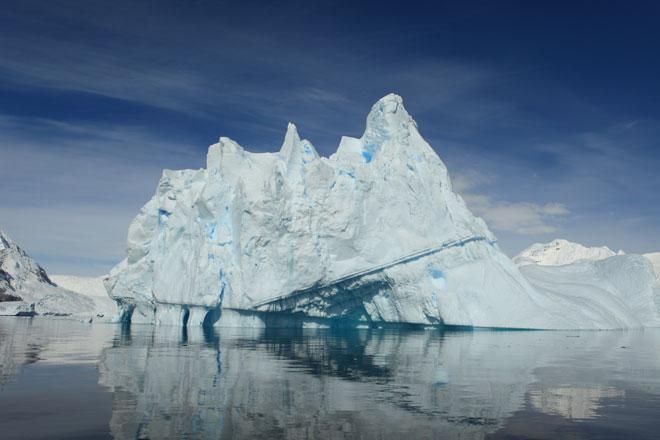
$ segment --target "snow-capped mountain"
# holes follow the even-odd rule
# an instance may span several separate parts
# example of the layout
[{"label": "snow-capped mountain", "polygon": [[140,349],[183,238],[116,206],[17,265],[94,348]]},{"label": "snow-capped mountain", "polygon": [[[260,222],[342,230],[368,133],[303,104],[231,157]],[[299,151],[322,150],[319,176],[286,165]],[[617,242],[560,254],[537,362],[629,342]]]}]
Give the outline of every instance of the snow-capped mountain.
[{"label": "snow-capped mountain", "polygon": [[22,249],[6,234],[0,229],[0,293],[7,293],[16,292],[22,290],[28,285],[34,284],[55,285],[49,278],[44,269],[28,256],[26,252]]},{"label": "snow-capped mountain", "polygon": [[94,299],[87,295],[74,292],[58,286],[47,274],[45,270],[36,262],[4,232],[0,231],[0,293],[3,299],[0,303],[0,315],[42,315],[75,316],[87,319],[91,317],[96,318],[101,315],[109,320],[116,311],[116,307],[107,296]]},{"label": "snow-capped mountain", "polygon": [[623,254],[623,250],[616,253],[606,246],[598,247],[587,247],[580,244],[561,239],[556,239],[547,243],[537,243],[524,250],[513,259],[516,264],[520,266],[528,264],[536,264],[548,266],[555,266],[569,264],[582,260],[594,261],[598,260],[602,260],[618,254]]},{"label": "snow-capped mountain", "polygon": [[[648,267],[629,257],[589,275],[607,277],[607,289],[585,289],[577,282],[575,290],[558,296],[554,290],[535,288],[501,250],[485,223],[470,212],[461,197],[453,192],[446,166],[423,138],[397,95],[388,95],[377,102],[369,113],[364,134],[359,138],[343,137],[336,152],[328,158],[320,157],[309,141],[301,139],[291,123],[278,153],[249,153],[233,140],[224,137],[209,148],[205,170],[164,171],[154,197],[144,206],[128,230],[128,255],[111,273],[105,285],[122,310],[123,319],[139,322],[186,325],[217,321],[217,325],[262,325],[286,313],[299,317],[308,325],[326,325],[316,318],[339,318],[374,325],[386,322],[524,328],[607,328],[636,327],[660,324],[652,290],[647,284]],[[629,275],[640,281],[630,288],[616,279]],[[635,296],[631,307],[624,299]]]},{"label": "snow-capped mountain", "polygon": [[[617,255],[625,255],[624,251],[620,250],[616,253],[606,246],[596,247],[589,247],[562,239],[556,239],[547,243],[536,243],[519,253],[513,260],[518,266],[532,265],[549,266],[557,266],[568,265],[579,262],[594,262],[607,259]],[[660,252],[643,254],[642,256],[649,260],[656,275],[660,278]]]}]

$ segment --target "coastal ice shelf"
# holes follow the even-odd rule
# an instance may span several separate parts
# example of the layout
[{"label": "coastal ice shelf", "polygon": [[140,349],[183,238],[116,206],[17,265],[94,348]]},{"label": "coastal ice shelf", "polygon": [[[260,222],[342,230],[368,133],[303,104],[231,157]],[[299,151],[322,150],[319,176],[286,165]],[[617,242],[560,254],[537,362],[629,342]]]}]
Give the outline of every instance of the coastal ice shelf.
[{"label": "coastal ice shelf", "polygon": [[472,215],[461,197],[453,191],[446,166],[421,135],[398,95],[388,95],[372,106],[362,138],[343,137],[336,152],[328,158],[320,157],[310,142],[300,138],[295,126],[290,123],[281,149],[275,153],[250,153],[225,136],[209,148],[205,170],[164,171],[156,192],[129,226],[127,258],[114,268],[105,284],[111,297],[117,301],[123,322],[184,325],[261,326],[284,317],[295,317],[305,325],[326,325],[329,321],[376,325],[391,323],[545,329],[568,328],[616,328],[658,326],[658,290],[652,266],[645,257],[623,255],[558,270],[535,270],[536,266],[523,267],[527,276],[503,253],[483,220]]}]

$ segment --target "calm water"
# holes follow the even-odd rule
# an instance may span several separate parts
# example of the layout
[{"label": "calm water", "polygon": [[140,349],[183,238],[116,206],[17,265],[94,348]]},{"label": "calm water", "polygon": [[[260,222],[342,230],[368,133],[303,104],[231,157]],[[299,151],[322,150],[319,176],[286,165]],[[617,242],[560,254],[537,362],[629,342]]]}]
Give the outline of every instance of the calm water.
[{"label": "calm water", "polygon": [[237,330],[208,333],[136,326],[128,334],[116,326],[34,318],[1,318],[0,323],[0,435],[1,439],[62,438],[142,438],[395,439],[450,438],[471,439],[556,438],[585,439],[658,438],[660,427],[660,331],[605,332],[459,332],[370,330],[342,331],[271,331]]}]

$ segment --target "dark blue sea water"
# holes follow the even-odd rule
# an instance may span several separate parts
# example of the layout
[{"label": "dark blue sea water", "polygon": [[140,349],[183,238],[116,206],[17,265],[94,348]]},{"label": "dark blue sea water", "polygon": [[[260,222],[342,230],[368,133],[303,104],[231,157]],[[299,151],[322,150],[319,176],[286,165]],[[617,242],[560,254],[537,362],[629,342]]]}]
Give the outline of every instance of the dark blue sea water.
[{"label": "dark blue sea water", "polygon": [[134,325],[129,332],[116,326],[39,318],[0,318],[0,439],[84,439],[107,438],[130,439],[195,438],[232,439],[419,439],[442,438],[479,439],[658,439],[660,434],[660,330],[581,332],[453,332],[397,330],[218,330],[211,332]]}]

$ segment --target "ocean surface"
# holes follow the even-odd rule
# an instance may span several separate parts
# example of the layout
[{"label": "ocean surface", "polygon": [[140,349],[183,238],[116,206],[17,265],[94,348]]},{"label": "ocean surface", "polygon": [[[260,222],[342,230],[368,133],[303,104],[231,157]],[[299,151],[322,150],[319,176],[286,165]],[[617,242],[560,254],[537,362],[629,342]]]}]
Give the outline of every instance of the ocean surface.
[{"label": "ocean surface", "polygon": [[134,325],[130,330],[107,324],[88,324],[61,319],[1,317],[0,322],[0,439],[161,439],[165,438],[262,439],[559,439],[656,439],[660,437],[660,330],[571,332],[511,331],[469,331],[455,332],[399,330],[271,330],[225,329],[210,331]]}]

